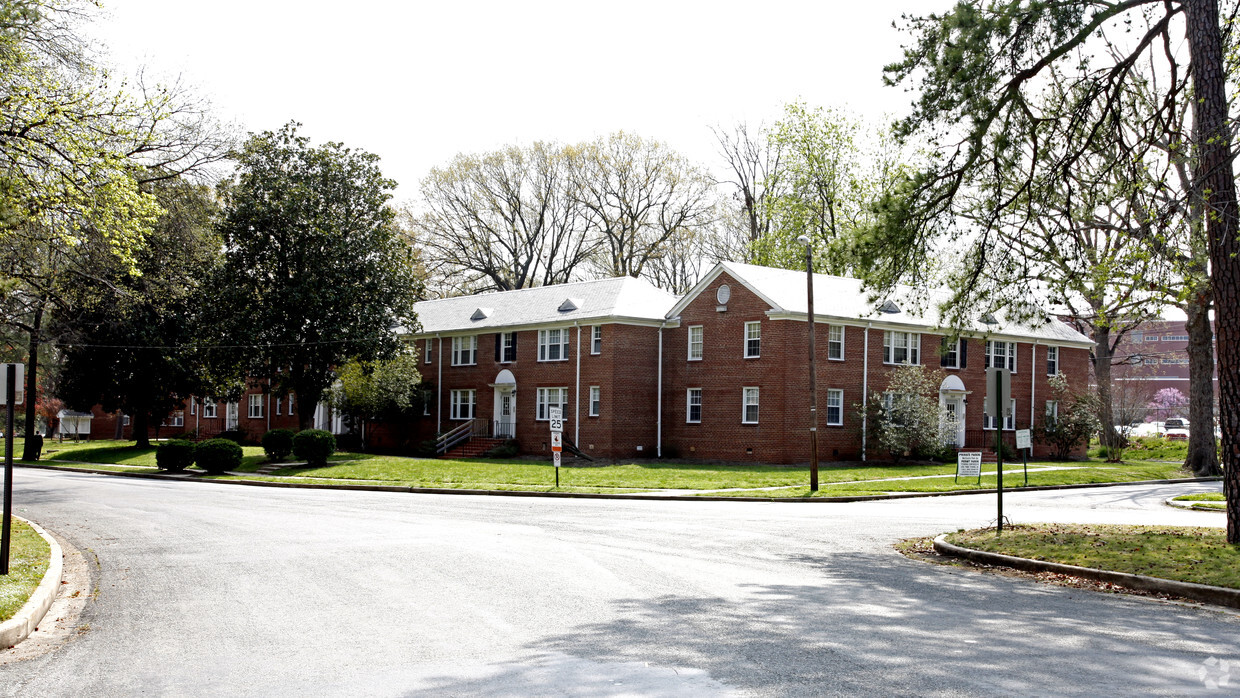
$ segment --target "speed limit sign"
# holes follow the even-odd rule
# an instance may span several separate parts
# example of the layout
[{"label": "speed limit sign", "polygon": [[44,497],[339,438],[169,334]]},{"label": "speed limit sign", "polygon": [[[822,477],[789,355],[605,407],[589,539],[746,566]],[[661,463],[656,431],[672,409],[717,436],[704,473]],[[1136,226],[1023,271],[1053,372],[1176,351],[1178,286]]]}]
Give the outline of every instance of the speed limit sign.
[{"label": "speed limit sign", "polygon": [[550,431],[554,433],[563,433],[563,423],[562,408],[558,407],[549,407],[549,419]]}]

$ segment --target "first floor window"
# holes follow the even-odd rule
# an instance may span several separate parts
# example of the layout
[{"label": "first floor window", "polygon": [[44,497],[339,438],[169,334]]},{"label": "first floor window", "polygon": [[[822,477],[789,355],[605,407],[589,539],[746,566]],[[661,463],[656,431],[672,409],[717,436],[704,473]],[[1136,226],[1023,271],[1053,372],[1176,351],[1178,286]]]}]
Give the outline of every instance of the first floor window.
[{"label": "first floor window", "polygon": [[294,413],[294,397],[290,394],[288,397],[288,415],[292,416]]},{"label": "first floor window", "polygon": [[601,392],[599,386],[591,386],[589,389],[590,400],[589,405],[589,416],[597,417],[600,413],[601,403]]},{"label": "first floor window", "polygon": [[217,404],[215,403],[204,400],[202,410],[202,418],[217,418]]},{"label": "first floor window", "polygon": [[123,414],[123,423],[122,421],[123,426],[130,426],[130,416],[126,414]]},{"label": "first floor window", "polygon": [[1016,343],[1012,342],[994,341],[986,341],[986,356],[985,367],[1006,367],[1012,372],[1016,372]]},{"label": "first floor window", "polygon": [[592,327],[592,335],[591,354],[600,354],[602,347],[602,328],[599,324]]},{"label": "first floor window", "polygon": [[538,361],[559,361],[568,359],[569,329],[538,330]]},{"label": "first floor window", "polygon": [[466,420],[473,419],[475,415],[476,395],[476,391],[472,389],[465,390],[450,390],[451,412],[451,420]]},{"label": "first floor window", "polygon": [[761,332],[761,326],[760,322],[745,322],[745,358],[755,358],[760,356]]},{"label": "first floor window", "polygon": [[844,326],[840,325],[830,325],[828,332],[828,358],[831,360],[844,360]]},{"label": "first floor window", "polygon": [[884,363],[893,364],[907,364],[916,365],[920,363],[920,333],[889,331],[884,331]]},{"label": "first floor window", "polygon": [[701,360],[703,357],[703,326],[690,326],[688,329],[688,354],[687,359],[691,361]]},{"label": "first floor window", "polygon": [[553,387],[551,388],[537,388],[537,408],[536,421],[548,421],[550,417],[549,412],[549,407],[560,407],[562,416],[567,420],[568,414],[568,387]]},{"label": "first floor window", "polygon": [[283,398],[278,397],[275,401],[275,412],[276,416],[281,416],[283,411]]},{"label": "first floor window", "polygon": [[263,395],[259,394],[252,394],[248,396],[248,417],[254,419],[263,417]]},{"label": "first floor window", "polygon": [[[1016,400],[1012,399],[1009,404],[1007,412],[1005,412],[1003,423],[1003,430],[1010,431],[1015,429]],[[989,430],[995,429],[995,421],[992,415],[988,413],[984,415],[984,421],[983,428]]]},{"label": "first floor window", "polygon": [[686,421],[689,423],[701,423],[702,399],[702,388],[689,388],[687,391],[687,412]]},{"label": "first floor window", "polygon": [[477,335],[458,337],[452,337],[452,365],[455,366],[476,364],[477,342]]},{"label": "first floor window", "polygon": [[1054,424],[1058,421],[1059,413],[1059,401],[1046,401],[1045,418],[1046,424]]},{"label": "first floor window", "polygon": [[827,405],[826,416],[828,425],[843,425],[843,390],[839,389],[828,389],[827,394]]},{"label": "first floor window", "polygon": [[1054,376],[1059,374],[1059,347],[1047,347],[1047,376]]},{"label": "first floor window", "polygon": [[743,423],[758,423],[759,409],[759,387],[743,387]]}]

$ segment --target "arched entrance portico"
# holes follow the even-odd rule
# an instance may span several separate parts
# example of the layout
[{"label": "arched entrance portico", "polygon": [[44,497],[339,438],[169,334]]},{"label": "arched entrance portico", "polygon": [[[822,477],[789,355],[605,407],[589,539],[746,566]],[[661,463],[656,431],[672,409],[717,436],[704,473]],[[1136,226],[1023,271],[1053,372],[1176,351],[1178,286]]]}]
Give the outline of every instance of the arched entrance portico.
[{"label": "arched entrance portico", "polygon": [[960,448],[965,447],[965,412],[967,391],[959,376],[949,375],[943,381],[940,388],[940,400],[941,418],[946,428],[948,420],[955,421],[955,430],[943,428],[947,437],[945,445]]},{"label": "arched entrance portico", "polygon": [[498,438],[515,438],[516,393],[517,389],[515,378],[509,369],[504,369],[497,374],[495,382],[491,384],[494,390],[492,435]]}]

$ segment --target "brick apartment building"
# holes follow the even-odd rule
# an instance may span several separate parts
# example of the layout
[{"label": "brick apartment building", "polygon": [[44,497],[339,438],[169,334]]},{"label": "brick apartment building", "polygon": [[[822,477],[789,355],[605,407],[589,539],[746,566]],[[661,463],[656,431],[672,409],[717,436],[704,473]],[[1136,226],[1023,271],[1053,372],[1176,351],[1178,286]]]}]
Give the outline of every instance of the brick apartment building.
[{"label": "brick apartment building", "polygon": [[[1188,351],[1188,334],[1183,320],[1160,320],[1142,323],[1128,333],[1117,345],[1114,354],[1112,374],[1120,390],[1132,405],[1126,405],[1128,411],[1137,412],[1163,388],[1175,388],[1187,398],[1190,388]],[[1213,379],[1217,396],[1217,372]],[[1183,409],[1186,415],[1188,407],[1186,403]]]},{"label": "brick apartment building", "polygon": [[[724,262],[714,268],[679,300],[638,279],[620,278],[424,302],[416,308],[423,330],[413,337],[422,353],[423,376],[435,388],[422,419],[411,425],[423,439],[473,420],[481,431],[515,439],[524,453],[547,453],[549,448],[548,407],[560,405],[566,418],[565,435],[585,453],[614,458],[672,455],[693,458],[779,463],[808,460],[807,302],[804,273]],[[985,367],[994,359],[1013,369],[1012,417],[1003,421],[1007,442],[1049,408],[1049,377],[1061,372],[1082,388],[1088,376],[1088,339],[1056,320],[1034,326],[978,322],[944,353],[945,340],[935,321],[889,300],[877,311],[867,302],[857,280],[815,275],[820,454],[827,459],[856,459],[862,456],[864,436],[855,404],[886,388],[892,366],[924,363],[944,370],[939,403],[960,418],[957,447],[989,447],[995,433],[981,411]]]}]

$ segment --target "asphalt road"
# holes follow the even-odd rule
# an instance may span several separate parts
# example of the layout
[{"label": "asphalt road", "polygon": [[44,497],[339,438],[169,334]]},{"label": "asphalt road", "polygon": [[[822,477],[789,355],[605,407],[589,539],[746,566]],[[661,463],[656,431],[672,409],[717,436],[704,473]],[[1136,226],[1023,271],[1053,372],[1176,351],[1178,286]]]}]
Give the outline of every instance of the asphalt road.
[{"label": "asphalt road", "polygon": [[[1240,615],[1227,611],[1065,588],[908,560],[890,548],[896,539],[984,525],[995,519],[993,495],[842,504],[611,501],[291,490],[145,480],[17,469],[16,509],[97,557],[97,598],[83,612],[89,630],[53,653],[0,667],[0,695],[484,695],[1176,694],[1211,693],[1199,676],[1218,682],[1234,662],[1240,687]],[[1221,514],[1171,510],[1160,503],[1168,495],[1210,486],[1129,486],[1120,488],[1008,494],[1006,512],[1014,522],[1073,521],[1222,525]]]}]

